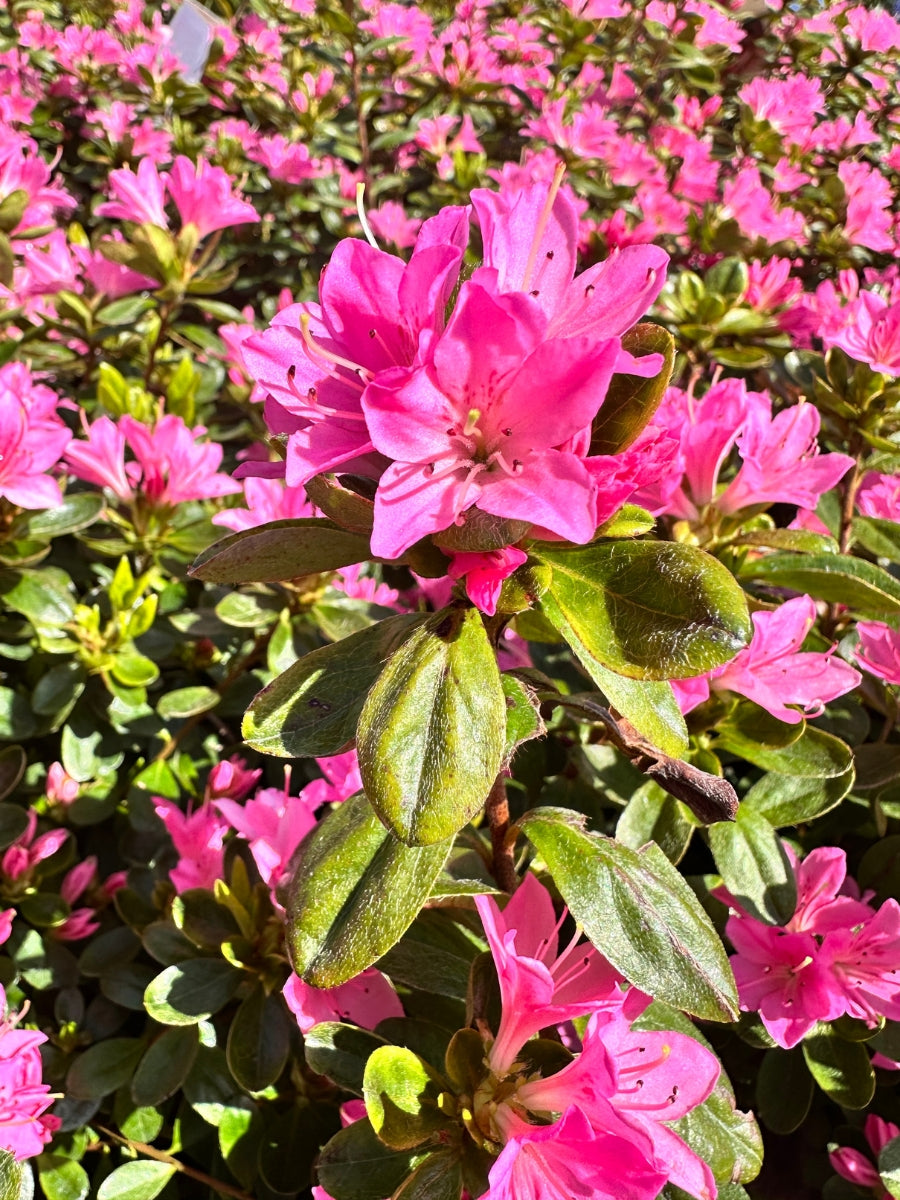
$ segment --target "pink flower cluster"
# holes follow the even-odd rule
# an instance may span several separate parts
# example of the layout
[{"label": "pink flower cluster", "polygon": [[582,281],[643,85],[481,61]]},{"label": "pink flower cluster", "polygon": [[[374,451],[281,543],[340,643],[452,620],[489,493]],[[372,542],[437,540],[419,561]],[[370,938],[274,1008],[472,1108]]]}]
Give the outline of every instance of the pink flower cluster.
[{"label": "pink flower cluster", "polygon": [[837,847],[817,848],[799,863],[789,846],[785,846],[796,876],[798,899],[794,915],[783,927],[764,924],[746,911],[723,887],[714,893],[731,907],[725,933],[737,952],[731,960],[743,1010],[757,1012],[771,1037],[784,1049],[797,1045],[820,1021],[832,1021],[845,1014],[874,1026],[883,1017],[900,1020],[900,903],[888,898],[877,911],[846,875],[846,854]]},{"label": "pink flower cluster", "polygon": [[47,473],[56,466],[71,439],[71,432],[57,414],[58,397],[51,389],[35,381],[29,369],[24,363],[11,362],[0,367],[0,497],[23,509],[46,509],[61,504],[62,497],[58,483]]},{"label": "pink flower cluster", "polygon": [[[529,873],[502,912],[493,897],[477,896],[476,901],[499,976],[503,1016],[488,1055],[491,1078],[501,1089],[499,1103],[492,1099],[474,1117],[488,1125],[491,1138],[504,1146],[489,1174],[490,1187],[482,1200],[519,1200],[526,1196],[588,1196],[612,1200],[655,1200],[667,1180],[701,1200],[714,1200],[717,1189],[710,1169],[669,1126],[708,1098],[719,1076],[719,1061],[703,1044],[684,1034],[631,1029],[650,999],[627,985],[595,948],[579,940],[579,933],[560,951],[560,927],[548,891]],[[539,1079],[524,1073],[518,1058],[538,1030],[590,1013],[579,1053],[571,1063],[555,1074]]]},{"label": "pink flower cluster", "polygon": [[[630,459],[628,471],[617,472],[615,460],[589,454],[591,424],[616,369],[647,375],[659,370],[659,356],[636,360],[622,350],[621,337],[645,311],[662,286],[667,255],[651,246],[631,247],[575,277],[578,214],[556,182],[471,195],[484,247],[484,263],[460,287],[454,310],[445,325],[444,311],[457,279],[468,235],[469,213],[463,208],[447,208],[423,225],[408,263],[355,239],[340,242],[321,280],[319,305],[299,304],[280,312],[267,331],[242,343],[242,354],[249,373],[269,395],[265,415],[272,433],[287,435],[286,481],[294,488],[322,471],[353,471],[377,478],[371,551],[379,558],[396,559],[423,537],[465,524],[474,510],[520,524],[510,543],[527,530],[582,543],[641,483],[646,460]],[[281,464],[246,464],[243,473],[279,471]]]},{"label": "pink flower cluster", "polygon": [[42,1063],[38,1047],[48,1039],[40,1031],[16,1028],[25,1011],[16,1016],[9,1014],[4,989],[0,987],[0,1085],[0,1147],[20,1161],[41,1153],[61,1124],[60,1119],[47,1113],[55,1098],[48,1085],[42,1082]]}]

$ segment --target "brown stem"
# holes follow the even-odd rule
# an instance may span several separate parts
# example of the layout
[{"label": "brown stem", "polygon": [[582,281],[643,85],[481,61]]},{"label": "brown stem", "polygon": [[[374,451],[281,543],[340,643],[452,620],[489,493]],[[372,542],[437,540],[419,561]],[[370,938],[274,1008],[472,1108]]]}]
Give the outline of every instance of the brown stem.
[{"label": "brown stem", "polygon": [[101,1126],[95,1127],[106,1136],[144,1156],[170,1165],[177,1171],[223,1194],[234,1197],[238,1200],[253,1200],[253,1197],[244,1191],[181,1162],[170,1155],[142,1142],[134,1141]]},{"label": "brown stem", "polygon": [[852,539],[852,525],[857,494],[861,481],[860,448],[858,444],[850,449],[854,457],[854,464],[844,483],[839,542],[841,553],[847,553]]},{"label": "brown stem", "polygon": [[509,830],[509,805],[506,790],[507,771],[501,771],[491,789],[486,804],[486,813],[491,835],[493,853],[492,872],[497,883],[506,892],[513,893],[518,885],[518,878],[515,867],[514,842],[507,837]]}]

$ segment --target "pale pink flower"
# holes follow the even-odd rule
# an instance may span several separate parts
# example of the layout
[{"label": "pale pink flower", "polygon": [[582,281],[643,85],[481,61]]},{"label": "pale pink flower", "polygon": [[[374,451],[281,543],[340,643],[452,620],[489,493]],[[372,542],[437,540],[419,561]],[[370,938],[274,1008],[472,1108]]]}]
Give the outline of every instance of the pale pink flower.
[{"label": "pale pink flower", "polygon": [[216,881],[222,878],[224,865],[224,839],[230,828],[229,824],[220,818],[210,803],[206,802],[192,812],[184,812],[174,801],[154,796],[153,801],[156,813],[165,826],[181,860],[169,874],[177,894],[193,888],[212,889]]},{"label": "pale pink flower", "polygon": [[23,1013],[16,1016],[8,1013],[5,991],[0,986],[0,1008],[4,1013],[0,1026],[0,1148],[12,1153],[16,1160],[20,1161],[40,1154],[60,1125],[60,1119],[46,1114],[55,1099],[48,1084],[42,1082],[42,1062],[38,1047],[48,1038],[40,1031],[15,1028]]},{"label": "pale pink flower", "polygon": [[804,145],[815,123],[817,114],[825,112],[825,99],[819,79],[797,72],[782,79],[765,78],[759,74],[739,90],[738,96],[751,110],[757,119],[765,119],[789,141],[797,145]]},{"label": "pale pink flower", "polygon": [[855,654],[856,659],[867,671],[891,685],[900,685],[900,632],[883,623],[872,621],[859,621],[856,627],[860,639]]},{"label": "pale pink flower", "polygon": [[283,993],[288,1007],[294,1015],[301,1032],[305,1034],[317,1024],[330,1021],[351,1022],[364,1028],[374,1029],[382,1020],[404,1016],[403,1007],[396,992],[387,977],[374,968],[369,968],[351,980],[334,988],[323,989],[312,987],[293,973],[284,986]]},{"label": "pale pink flower", "polygon": [[900,24],[886,9],[879,7],[870,9],[863,5],[857,5],[846,10],[846,29],[859,43],[863,52],[889,52],[900,48]]},{"label": "pale pink flower", "polygon": [[504,580],[527,560],[527,554],[512,545],[500,550],[480,553],[466,552],[454,554],[447,572],[452,579],[465,579],[466,593],[471,602],[487,615],[494,616]]}]

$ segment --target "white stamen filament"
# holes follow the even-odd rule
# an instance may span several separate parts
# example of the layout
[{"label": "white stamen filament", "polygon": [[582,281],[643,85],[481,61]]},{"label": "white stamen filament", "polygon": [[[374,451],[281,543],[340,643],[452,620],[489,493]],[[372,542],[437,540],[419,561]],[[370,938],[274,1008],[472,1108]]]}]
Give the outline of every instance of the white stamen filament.
[{"label": "white stamen filament", "polygon": [[565,164],[559,163],[555,171],[545,204],[537,223],[534,236],[523,275],[521,289],[527,292],[535,264],[541,240],[545,231],[566,170]]},{"label": "white stamen filament", "polygon": [[359,219],[365,238],[370,245],[377,250],[380,249],[370,226],[364,207],[365,183],[359,181],[356,186],[356,206]]}]

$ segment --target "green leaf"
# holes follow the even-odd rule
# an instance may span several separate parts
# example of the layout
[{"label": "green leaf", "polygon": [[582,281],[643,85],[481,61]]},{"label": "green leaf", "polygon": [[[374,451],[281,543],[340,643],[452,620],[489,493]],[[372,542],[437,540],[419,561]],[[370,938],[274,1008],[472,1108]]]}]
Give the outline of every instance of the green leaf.
[{"label": "green leaf", "polygon": [[355,1122],[335,1135],[322,1150],[317,1164],[318,1182],[334,1200],[381,1200],[393,1194],[409,1175],[422,1157],[406,1151],[392,1150],[379,1140],[368,1119]]},{"label": "green leaf", "polygon": [[[15,790],[23,776],[27,765],[27,757],[22,747],[17,745],[12,745],[0,750],[0,802]],[[0,848],[5,848],[11,842],[2,842],[3,832],[3,822],[0,818]],[[23,811],[22,816],[26,818]]]},{"label": "green leaf", "polygon": [[115,654],[110,669],[111,673],[116,680],[128,688],[142,688],[156,681],[160,673],[158,666],[149,658],[139,653],[132,644],[128,644]]},{"label": "green leaf", "polygon": [[760,1118],[771,1131],[780,1135],[787,1135],[800,1127],[809,1112],[815,1089],[814,1080],[807,1068],[801,1046],[788,1050],[780,1048],[769,1050],[764,1055],[757,1079],[756,1102]]},{"label": "green leaf", "polygon": [[189,570],[189,574],[204,581],[220,583],[277,582],[330,571],[366,560],[370,557],[369,536],[341,529],[325,518],[293,518],[275,521],[229,535],[202,552]]},{"label": "green leaf", "polygon": [[400,839],[410,845],[431,845],[451,837],[481,810],[502,765],[505,739],[506,705],[494,651],[489,642],[481,615],[475,608],[450,608],[437,613],[414,631],[388,663],[369,694],[360,715],[357,738],[360,771],[367,796],[380,819]]},{"label": "green leaf", "polygon": [[354,738],[360,713],[367,694],[378,678],[386,662],[403,642],[426,618],[415,614],[403,614],[388,618],[333,645],[320,648],[305,656],[282,673],[255,697],[245,716],[242,731],[246,743],[261,752],[284,757],[324,756],[336,753]]},{"label": "green leaf", "polygon": [[663,753],[676,758],[684,754],[688,746],[688,733],[686,724],[669,682],[632,679],[609,670],[594,659],[575,637],[574,632],[567,640],[590,676],[607,698],[611,706],[631,723],[638,732]]},{"label": "green leaf", "polygon": [[736,303],[742,299],[747,290],[749,282],[747,265],[741,258],[729,257],[721,260],[706,272],[704,282],[707,291]]},{"label": "green leaf", "polygon": [[138,1065],[131,1083],[131,1097],[138,1106],[158,1106],[180,1089],[191,1070],[197,1054],[199,1040],[196,1025],[187,1027],[166,1029],[149,1047]]},{"label": "green leaf", "polygon": [[725,885],[741,906],[762,923],[784,926],[794,914],[797,901],[797,886],[793,868],[782,843],[768,819],[751,809],[741,805],[733,822],[721,821],[709,827],[709,841],[716,867]]},{"label": "green leaf", "polygon": [[888,615],[900,613],[900,582],[880,567],[863,559],[842,555],[802,555],[776,553],[748,563],[742,569],[740,577],[807,594],[828,602],[840,603],[862,614]]},{"label": "green leaf", "polygon": [[56,627],[64,625],[74,617],[74,603],[71,593],[71,580],[65,572],[55,567],[44,567],[39,570],[0,570],[0,593],[6,606],[24,615],[35,624]]},{"label": "green leaf", "polygon": [[583,647],[595,660],[616,673],[638,679],[663,680],[699,675],[731,659],[748,641],[752,630],[743,593],[728,570],[721,563],[696,548],[677,543],[639,542],[604,543],[570,549],[541,548],[540,557],[552,567],[552,583],[540,603],[545,614],[567,640],[574,633],[573,649]]},{"label": "green leaf", "polygon": [[209,711],[221,701],[221,695],[211,687],[197,685],[178,689],[167,693],[161,697],[157,703],[157,711],[163,720],[180,719],[185,718]]},{"label": "green leaf", "polygon": [[743,758],[762,769],[804,778],[828,779],[842,776],[853,766],[853,754],[849,747],[838,738],[821,730],[807,726],[798,737],[783,745],[766,744],[761,737],[753,737],[723,724],[720,728],[715,747],[716,751],[726,750]]},{"label": "green leaf", "polygon": [[97,1194],[97,1200],[154,1200],[160,1193],[175,1173],[176,1169],[174,1165],[152,1160],[142,1159],[121,1165],[103,1180]]},{"label": "green leaf", "polygon": [[432,886],[448,855],[449,843],[411,848],[396,840],[381,824],[363,795],[356,795],[325,816],[301,844],[288,893],[288,946],[295,971],[314,987],[333,987],[350,979],[379,959],[403,934],[430,895]]},{"label": "green leaf", "polygon": [[708,1099],[672,1125],[673,1130],[708,1164],[718,1182],[749,1182],[758,1175],[762,1165],[763,1147],[759,1129],[753,1114],[736,1109],[734,1097],[729,1086],[720,1079]]},{"label": "green leaf", "polygon": [[144,1050],[144,1042],[134,1038],[109,1038],[90,1047],[76,1058],[67,1074],[65,1090],[67,1095],[76,1099],[89,1100],[100,1099],[130,1081],[139,1060]]},{"label": "green leaf", "polygon": [[90,1190],[90,1180],[84,1168],[76,1161],[61,1156],[44,1153],[37,1158],[38,1178],[41,1188],[47,1200],[85,1200]]},{"label": "green leaf", "polygon": [[10,688],[0,686],[0,740],[26,740],[35,732],[37,725],[29,703],[26,698]]},{"label": "green leaf", "polygon": [[900,527],[896,521],[866,517],[855,517],[852,524],[853,539],[871,553],[881,558],[885,558],[893,562],[900,562]]},{"label": "green leaf", "polygon": [[363,1091],[368,1117],[377,1136],[392,1149],[407,1150],[420,1146],[448,1124],[447,1118],[438,1107],[441,1084],[430,1067],[411,1050],[400,1046],[385,1045],[376,1049],[367,1062],[364,1074]]},{"label": "green leaf", "polygon": [[242,980],[242,974],[225,960],[204,958],[193,960],[168,967],[151,982],[145,991],[145,1006],[149,1015],[162,1024],[173,1026],[193,1025],[218,1011],[233,995]]},{"label": "green leaf", "polygon": [[0,1149],[0,1200],[33,1200],[34,1192],[34,1185],[30,1165],[26,1162],[17,1162],[11,1153]]},{"label": "green leaf", "polygon": [[678,801],[653,782],[648,782],[633,795],[616,826],[616,840],[624,845],[636,850],[648,842],[655,842],[671,862],[678,863],[686,851],[696,826],[684,815],[684,810]]},{"label": "green leaf", "polygon": [[83,691],[87,677],[87,672],[83,665],[76,661],[68,661],[58,664],[41,676],[32,693],[31,705],[34,712],[40,715],[48,716],[68,711]]},{"label": "green leaf", "polygon": [[335,1022],[319,1022],[304,1036],[304,1054],[308,1065],[315,1073],[329,1077],[342,1089],[362,1095],[366,1063],[373,1052],[387,1043],[376,1034],[352,1025]]},{"label": "green leaf", "polygon": [[900,1137],[894,1137],[881,1150],[878,1156],[878,1169],[883,1185],[891,1197],[900,1198]]},{"label": "green leaf", "polygon": [[543,736],[546,731],[537,703],[528,687],[512,674],[504,673],[501,677],[501,683],[504,695],[506,708],[506,730],[503,757],[504,761],[509,761],[517,747],[526,741]]},{"label": "green leaf", "polygon": [[829,1028],[820,1026],[818,1030],[807,1036],[802,1044],[803,1053],[808,1067],[817,1084],[834,1102],[847,1109],[864,1109],[873,1098],[875,1089],[875,1077],[868,1053],[863,1043],[847,1041],[836,1034]]},{"label": "green leaf", "polygon": [[9,804],[0,804],[0,849],[5,849],[24,833],[28,825],[28,814],[25,809]]},{"label": "green leaf", "polygon": [[427,1158],[414,1170],[401,1187],[395,1191],[393,1200],[459,1200],[463,1187],[462,1165],[457,1152],[453,1150],[440,1150]]},{"label": "green leaf", "polygon": [[262,986],[257,986],[242,1002],[235,1015],[228,1033],[226,1053],[229,1067],[236,1080],[249,1091],[255,1092],[263,1090],[278,1079],[288,1059],[291,1029],[284,1001],[280,993],[266,994]]},{"label": "green leaf", "polygon": [[836,806],[851,789],[854,779],[853,755],[844,742],[821,730],[807,727],[799,739],[787,746],[774,748],[757,745],[750,741],[737,741],[731,732],[716,747],[725,746],[769,772],[756,782],[743,799],[742,808],[751,809],[768,820],[771,825],[778,828],[812,820]]},{"label": "green leaf", "polygon": [[59,536],[84,529],[93,523],[102,511],[105,502],[103,495],[95,492],[84,492],[65,496],[60,505],[35,514],[29,518],[28,525],[29,534],[40,539]]},{"label": "green leaf", "polygon": [[671,377],[675,355],[675,344],[672,335],[661,326],[644,321],[631,329],[622,339],[622,347],[638,359],[657,352],[663,356],[663,364],[659,373],[651,378],[619,374],[613,375],[601,407],[593,422],[590,455],[613,455],[627,448],[649,422],[659,405]]},{"label": "green leaf", "polygon": [[735,1020],[738,1008],[736,989],[724,947],[692,890],[658,847],[651,843],[637,852],[604,836],[584,832],[575,814],[563,809],[541,808],[526,815],[519,824],[544,859],[569,909],[594,945],[636,986],[678,1009],[709,1020]]}]

